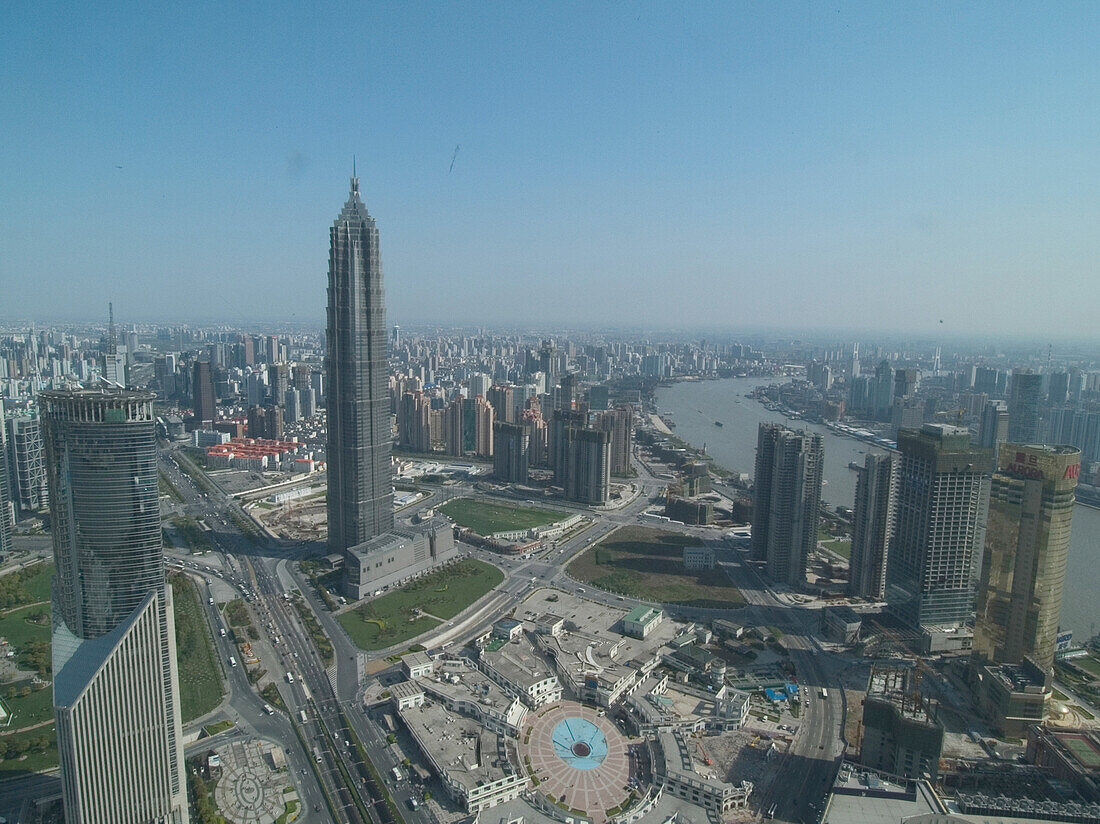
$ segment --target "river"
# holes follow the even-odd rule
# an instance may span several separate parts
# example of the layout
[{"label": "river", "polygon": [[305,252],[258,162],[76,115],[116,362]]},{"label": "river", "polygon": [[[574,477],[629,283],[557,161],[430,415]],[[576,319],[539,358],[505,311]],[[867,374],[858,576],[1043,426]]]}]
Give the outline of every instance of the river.
[{"label": "river", "polygon": [[[822,435],[825,455],[823,499],[833,506],[851,507],[854,501],[855,473],[847,467],[851,461],[862,463],[868,451],[882,451],[866,443],[837,435],[825,427],[787,419],[745,396],[756,386],[770,382],[766,376],[712,381],[682,382],[657,390],[656,401],[660,413],[672,416],[677,436],[697,447],[705,446],[707,452],[720,465],[734,472],[753,475],[758,426],[762,422],[779,422],[795,428],[803,428]],[[1096,594],[1100,589],[1100,510],[1078,504],[1075,509],[1062,611],[1062,629],[1073,629],[1076,642],[1083,642],[1097,632],[1100,613],[1095,607]]]}]

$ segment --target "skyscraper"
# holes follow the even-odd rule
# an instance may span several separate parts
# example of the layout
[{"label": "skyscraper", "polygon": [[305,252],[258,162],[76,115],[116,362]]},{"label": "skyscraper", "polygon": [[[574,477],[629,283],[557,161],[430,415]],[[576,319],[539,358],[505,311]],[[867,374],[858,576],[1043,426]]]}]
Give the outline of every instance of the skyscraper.
[{"label": "skyscraper", "polygon": [[394,526],[388,379],[387,331],[378,229],[359,196],[359,178],[352,177],[349,197],[331,229],[328,287],[327,342],[325,364],[327,407],[328,542],[332,552],[341,552],[389,530]]},{"label": "skyscraper", "polygon": [[1063,404],[1067,402],[1069,398],[1070,376],[1068,372],[1054,372],[1049,374],[1048,381],[1048,389],[1047,398],[1049,403],[1053,405]]},{"label": "skyscraper", "polygon": [[820,435],[792,430],[777,424],[761,423],[758,432],[758,448],[755,468],[753,526],[753,556],[767,562],[767,574],[774,580],[797,586],[804,583],[808,556],[816,546],[823,473],[823,443]]},{"label": "skyscraper", "polygon": [[632,468],[631,462],[633,427],[633,407],[629,405],[623,405],[602,413],[599,417],[599,428],[611,432],[611,472],[615,475],[624,475],[629,473]]},{"label": "skyscraper", "polygon": [[215,390],[210,361],[195,361],[193,372],[193,385],[192,389],[195,424],[195,428],[200,429],[208,422],[212,423],[215,419]]},{"label": "skyscraper", "polygon": [[897,487],[897,460],[890,455],[868,453],[863,467],[856,470],[858,474],[855,495],[849,585],[848,590],[851,595],[881,601],[885,595],[886,566],[895,523],[895,511]]},{"label": "skyscraper", "polygon": [[496,420],[493,425],[494,437],[494,475],[503,482],[526,484],[528,480],[529,456],[529,444],[530,436],[525,426]]},{"label": "skyscraper", "polygon": [[113,317],[113,304],[109,304],[109,326],[104,340],[103,351],[101,358],[101,373],[105,379],[118,386],[124,386],[126,381],[125,370],[125,354],[118,351],[117,333]]},{"label": "skyscraper", "polygon": [[40,393],[56,570],[52,605],[54,701],[63,800],[67,819],[87,824],[128,822],[182,824],[188,821],[171,591],[165,580],[159,511],[153,393],[82,389]]},{"label": "skyscraper", "polygon": [[570,500],[591,505],[602,505],[608,501],[610,488],[610,450],[611,432],[582,428],[566,427],[564,436],[566,441],[566,466],[564,484],[565,497]]},{"label": "skyscraper", "polygon": [[975,623],[974,654],[985,661],[1001,664],[1019,664],[1028,655],[1044,670],[1052,666],[1066,570],[1076,487],[1080,468],[1081,452],[1075,447],[1006,444],[1000,446],[997,470],[993,476]]},{"label": "skyscraper", "polygon": [[1023,369],[1016,369],[1012,372],[1008,403],[1008,441],[1015,443],[1039,443],[1043,434],[1040,430],[1040,405],[1042,397],[1042,376]]},{"label": "skyscraper", "polygon": [[12,549],[12,537],[14,521],[14,508],[10,491],[10,482],[7,464],[8,460],[5,419],[3,398],[0,398],[0,557],[6,558]]},{"label": "skyscraper", "polygon": [[982,448],[994,450],[995,455],[1001,443],[1005,442],[1008,436],[1009,420],[1009,412],[1005,402],[998,400],[987,400],[982,410],[979,431],[979,444]]},{"label": "skyscraper", "polygon": [[49,503],[40,420],[37,415],[10,415],[5,422],[8,447],[10,493],[17,511],[32,512],[47,508]]},{"label": "skyscraper", "polygon": [[972,617],[979,559],[983,544],[989,493],[990,451],[971,446],[967,428],[927,423],[919,430],[901,430],[897,443],[901,452],[894,536],[887,561],[887,600],[890,611],[910,627],[960,626]]}]

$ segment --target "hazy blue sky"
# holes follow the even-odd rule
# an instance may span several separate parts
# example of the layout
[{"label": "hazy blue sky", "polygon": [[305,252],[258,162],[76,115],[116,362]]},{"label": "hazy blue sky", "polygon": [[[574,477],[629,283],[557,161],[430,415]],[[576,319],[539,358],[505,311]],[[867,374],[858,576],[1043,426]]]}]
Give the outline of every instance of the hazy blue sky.
[{"label": "hazy blue sky", "polygon": [[391,321],[638,323],[668,325],[824,327],[1091,335],[1100,314],[1100,3],[844,3],[215,3],[143,4],[11,2],[0,11],[0,318],[98,317],[112,298],[121,319],[323,320],[329,227],[345,199],[354,153],[365,201],[379,223]]}]

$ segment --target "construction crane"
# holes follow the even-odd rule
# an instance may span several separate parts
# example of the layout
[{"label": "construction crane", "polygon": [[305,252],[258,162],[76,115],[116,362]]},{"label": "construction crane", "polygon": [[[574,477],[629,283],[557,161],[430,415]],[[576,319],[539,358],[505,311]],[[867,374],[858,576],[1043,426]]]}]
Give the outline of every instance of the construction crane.
[{"label": "construction crane", "polygon": [[704,763],[708,766],[712,766],[713,762],[703,746],[697,739],[695,742],[694,742],[703,758]]}]

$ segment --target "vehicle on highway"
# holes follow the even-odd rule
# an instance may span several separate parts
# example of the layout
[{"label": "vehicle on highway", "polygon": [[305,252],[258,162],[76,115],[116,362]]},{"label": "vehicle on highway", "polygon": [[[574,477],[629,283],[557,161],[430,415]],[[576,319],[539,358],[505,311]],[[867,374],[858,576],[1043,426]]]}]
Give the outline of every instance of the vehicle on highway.
[{"label": "vehicle on highway", "polygon": [[287,671],[285,676],[287,683],[293,684],[295,679],[292,672]]},{"label": "vehicle on highway", "polygon": [[237,663],[235,657],[230,656],[228,660],[229,663],[232,668],[236,668],[237,667]]},{"label": "vehicle on highway", "polygon": [[307,712],[303,709],[299,711],[299,718],[302,723],[306,723],[308,719]]},{"label": "vehicle on highway", "polygon": [[274,715],[274,709],[269,704],[265,703],[263,706],[265,712],[269,715]]},{"label": "vehicle on highway", "polygon": [[418,809],[419,803],[416,798],[410,797],[408,800],[408,805],[411,811],[415,811]]},{"label": "vehicle on highway", "polygon": [[392,769],[392,773],[396,781],[400,782],[403,778],[403,774],[399,768],[395,766]]},{"label": "vehicle on highway", "polygon": [[224,628],[220,628],[220,636],[222,637],[226,637],[227,633],[226,629]]},{"label": "vehicle on highway", "polygon": [[828,693],[827,689],[823,687],[820,691],[820,696],[823,700],[828,698]]}]

